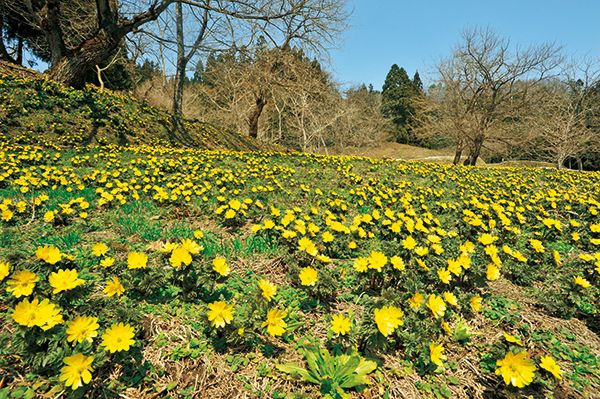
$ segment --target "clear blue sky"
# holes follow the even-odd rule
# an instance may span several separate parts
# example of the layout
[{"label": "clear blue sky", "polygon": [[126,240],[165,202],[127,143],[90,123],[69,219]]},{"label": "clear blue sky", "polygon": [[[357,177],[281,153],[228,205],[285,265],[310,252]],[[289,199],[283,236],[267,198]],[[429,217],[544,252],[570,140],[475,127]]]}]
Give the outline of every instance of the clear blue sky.
[{"label": "clear blue sky", "polygon": [[372,84],[379,90],[391,65],[395,63],[405,68],[411,77],[417,68],[426,84],[432,76],[434,65],[443,57],[449,55],[453,46],[459,41],[461,31],[468,27],[490,27],[501,35],[509,37],[513,44],[527,45],[549,41],[562,45],[567,53],[600,58],[600,0],[348,0],[348,7],[353,13],[349,21],[351,26],[344,34],[337,48],[331,52],[331,66],[335,79],[346,85],[361,83]]}]

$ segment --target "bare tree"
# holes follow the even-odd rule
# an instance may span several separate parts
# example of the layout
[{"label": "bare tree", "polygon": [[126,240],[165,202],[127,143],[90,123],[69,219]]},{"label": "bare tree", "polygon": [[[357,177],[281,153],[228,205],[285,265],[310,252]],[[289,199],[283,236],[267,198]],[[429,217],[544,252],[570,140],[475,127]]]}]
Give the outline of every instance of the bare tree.
[{"label": "bare tree", "polygon": [[569,158],[576,158],[581,169],[581,155],[587,152],[592,148],[598,148],[600,141],[595,130],[596,117],[600,111],[600,104],[594,95],[600,88],[600,68],[598,62],[590,60],[584,60],[565,69],[561,77],[539,88],[536,92],[536,106],[528,119],[530,123],[530,134],[525,136],[528,141],[530,151],[539,158],[548,158],[554,162],[559,169],[563,168],[565,160]]},{"label": "bare tree", "polygon": [[510,139],[510,125],[531,105],[531,91],[553,75],[562,61],[559,48],[552,44],[544,44],[523,49],[518,47],[511,51],[510,41],[489,30],[474,29],[463,32],[463,41],[454,51],[452,56],[438,65],[439,80],[434,99],[437,103],[427,116],[419,118],[422,125],[421,131],[450,133],[456,144],[455,164],[459,161],[464,149],[469,150],[465,164],[475,165],[485,143],[504,142]]}]

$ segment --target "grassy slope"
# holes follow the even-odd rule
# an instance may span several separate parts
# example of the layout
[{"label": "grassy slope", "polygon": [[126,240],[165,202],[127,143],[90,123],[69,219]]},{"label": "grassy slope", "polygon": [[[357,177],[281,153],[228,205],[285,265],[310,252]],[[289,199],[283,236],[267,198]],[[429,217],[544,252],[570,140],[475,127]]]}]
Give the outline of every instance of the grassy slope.
[{"label": "grassy slope", "polygon": [[[578,260],[576,254],[593,251],[588,224],[596,220],[588,211],[595,208],[579,202],[598,196],[597,174],[557,174],[549,171],[472,169],[361,159],[311,156],[115,148],[63,151],[57,159],[54,152],[6,146],[1,168],[6,174],[0,190],[0,197],[13,200],[14,218],[2,224],[0,259],[8,259],[15,268],[30,268],[43,276],[34,293],[60,302],[66,321],[81,313],[100,317],[101,332],[114,321],[127,321],[136,327],[138,344],[125,355],[106,357],[101,350],[78,345],[77,349],[97,354],[93,382],[83,391],[87,397],[115,397],[120,393],[128,397],[219,398],[318,398],[318,387],[279,374],[275,365],[291,361],[302,364],[298,343],[307,340],[332,347],[338,341],[328,333],[330,314],[353,312],[354,326],[347,344],[359,342],[363,353],[378,361],[379,369],[369,388],[353,397],[376,398],[387,392],[388,398],[517,398],[516,389],[507,389],[494,373],[495,363],[509,349],[502,332],[520,336],[532,357],[548,353],[558,360],[566,375],[560,383],[541,370],[535,384],[523,391],[524,397],[593,398],[600,388],[600,341],[593,314],[597,305],[598,281],[592,266]],[[384,198],[384,207],[400,211],[412,209],[420,220],[428,220],[423,205],[440,219],[442,229],[458,231],[458,238],[443,238],[444,255],[429,254],[423,258],[433,270],[427,273],[414,263],[417,256],[402,248],[401,239],[409,233],[392,234],[382,218],[362,225],[372,238],[336,233],[334,244],[323,243],[320,234],[313,237],[320,251],[334,258],[333,264],[321,264],[297,249],[297,240],[285,240],[274,229],[251,234],[251,225],[273,219],[279,226],[286,209],[297,207],[297,219],[309,218],[323,230],[331,230],[324,212],[331,212],[347,226],[357,216],[379,210],[371,190],[404,198],[405,204]],[[466,238],[475,242],[481,231],[462,222],[462,208],[481,212],[485,220],[498,220],[495,212],[485,212],[461,200],[461,193],[477,195],[478,200],[489,204],[491,194],[536,206],[524,211],[528,221],[521,225],[512,214],[509,219],[524,230],[518,235],[497,227],[491,231],[504,243],[523,252],[529,259],[527,267],[502,254],[504,277],[494,282],[485,282],[486,254],[478,243],[467,277],[448,286],[440,284],[433,269],[443,268]],[[0,384],[0,394],[19,390],[55,396],[63,389],[56,376],[63,356],[72,352],[59,326],[46,333],[58,340],[58,353],[51,353],[47,368],[35,364],[46,356],[44,350],[18,358],[9,344],[26,329],[12,322],[10,311],[18,301],[1,290],[0,295],[0,356],[0,375],[7,376]],[[474,335],[467,343],[443,334],[427,308],[411,311],[406,301],[416,287],[426,293],[451,289],[459,296],[460,309],[448,308],[445,318],[454,329],[465,321]],[[191,285],[169,265],[168,256],[158,251],[164,242],[193,237],[198,228],[205,233],[198,241],[205,249],[186,270],[209,276],[219,284]],[[288,330],[283,337],[270,337],[261,326],[265,308],[254,319],[248,307],[257,296],[256,283],[264,277],[279,285],[278,292],[270,306],[288,310]],[[122,192],[124,204],[115,199],[101,207],[97,189],[146,177],[170,193],[191,181],[197,191],[189,199],[157,199],[153,188],[139,188],[140,199],[134,199],[131,189]],[[386,265],[386,290],[356,273],[352,265],[356,256],[367,256],[373,249],[403,256],[408,267],[401,273]],[[371,321],[373,305],[393,303],[405,309],[405,325],[387,348],[368,343],[371,335],[384,342]],[[46,274],[59,267],[75,267],[87,281],[85,288],[71,294],[51,295]],[[234,323],[218,332],[208,324],[206,304],[220,298],[236,304]],[[33,209],[30,193],[21,194],[21,168],[61,183],[57,188],[28,186],[37,194],[47,193],[50,199]],[[36,247],[51,243],[76,259],[46,266],[34,257]],[[443,372],[436,373],[428,362],[428,343],[434,340],[445,343],[447,359]],[[81,196],[92,205],[81,219],[78,202],[68,205],[76,212],[60,214],[53,223],[43,222],[42,215]],[[215,211],[233,199],[252,199],[246,214],[228,220]],[[107,269],[100,267],[90,248],[96,242],[106,242],[117,264]],[[104,282],[118,275],[127,291],[120,301],[102,296]],[[322,273],[317,288],[303,287],[298,280],[299,268],[313,265]],[[143,250],[150,258],[148,269],[127,270],[127,252]],[[536,218],[547,209],[564,223],[563,233],[545,228]],[[225,256],[233,272],[222,279],[211,271],[214,256]],[[573,273],[583,274],[596,285],[587,294],[571,284]],[[470,313],[468,301],[474,291],[484,296],[482,313]],[[540,256],[528,246],[530,237],[541,238],[548,251]],[[559,271],[554,265],[550,249],[560,250],[564,264]],[[578,196],[545,198],[549,189]],[[428,234],[413,232],[419,244],[428,246]],[[29,205],[19,214],[15,204],[22,199]],[[568,238],[574,230],[582,233],[578,243]],[[441,198],[431,192],[430,187],[446,189]],[[272,216],[270,205],[282,210],[281,218]],[[358,250],[348,251],[348,241],[357,240]],[[581,226],[566,226],[574,214]],[[363,205],[354,189],[366,193]],[[235,330],[242,325],[246,332],[242,338]],[[455,204],[456,209],[443,208],[444,203]],[[577,318],[560,319],[565,312]],[[390,285],[392,275],[400,281]]]},{"label": "grassy slope", "polygon": [[[101,93],[94,86],[83,90],[72,90],[28,70],[18,69],[0,63],[0,135],[19,143],[71,145],[104,144],[135,145],[169,143],[170,118],[168,113],[125,95],[108,91]],[[274,147],[231,131],[227,131],[199,121],[186,120],[185,125],[187,134],[178,134],[174,143],[201,149],[260,150]]]},{"label": "grassy slope", "polygon": [[[66,322],[79,314],[99,316],[100,334],[114,321],[130,322],[136,329],[136,344],[127,354],[106,356],[96,337],[92,346],[66,344],[61,325],[43,334],[16,325],[10,315],[19,300],[6,293],[8,278],[0,282],[0,398],[56,396],[67,392],[57,378],[64,357],[76,350],[97,355],[92,383],[74,393],[72,397],[201,398],[318,398],[318,387],[286,376],[276,370],[277,363],[302,362],[299,343],[307,340],[331,347],[340,342],[328,331],[331,314],[352,312],[354,324],[346,345],[360,343],[362,354],[376,360],[379,366],[368,388],[354,398],[596,398],[600,388],[600,344],[598,318],[599,279],[592,266],[576,258],[581,253],[596,253],[589,227],[597,219],[588,200],[599,196],[598,175],[523,169],[449,168],[438,165],[310,155],[181,150],[150,147],[122,149],[113,146],[93,148],[67,147],[82,143],[150,144],[167,141],[167,114],[126,97],[88,90],[79,93],[26,73],[21,77],[0,76],[0,131],[13,144],[0,144],[0,200],[10,200],[11,219],[0,223],[0,260],[9,260],[14,269],[29,268],[42,276],[34,294],[61,304]],[[295,216],[330,232],[327,211],[348,227],[356,216],[387,208],[433,223],[426,214],[431,211],[445,231],[457,230],[457,238],[443,237],[444,254],[422,257],[432,272],[426,272],[416,264],[417,255],[403,249],[401,241],[410,232],[391,233],[384,217],[360,225],[373,236],[361,237],[334,232],[335,242],[326,244],[319,234],[311,237],[321,252],[333,257],[333,264],[323,264],[298,250],[297,241],[285,239],[275,230],[251,233],[251,226],[271,218],[283,230],[282,216],[296,206]],[[497,225],[491,231],[500,241],[525,253],[529,260],[524,266],[502,252],[502,278],[486,283],[487,255],[478,243],[470,271],[447,287],[439,282],[435,272],[457,255],[458,246],[467,239],[476,242],[482,231],[464,222],[462,210],[471,210]],[[494,371],[496,362],[509,348],[502,332],[518,335],[536,362],[543,353],[555,357],[565,372],[560,382],[539,369],[535,383],[521,392],[507,388]],[[283,337],[270,337],[261,326],[264,308],[251,318],[248,304],[258,298],[257,281],[265,277],[279,286],[271,306],[288,310],[288,328]],[[205,233],[198,241],[204,248],[187,270],[208,276],[219,284],[199,280],[190,286],[159,249],[165,242],[194,237],[196,229]],[[407,299],[417,289],[425,294],[453,290],[459,298],[459,308],[448,307],[445,318],[455,332],[446,336],[427,308],[411,311]],[[238,135],[219,131],[195,121],[188,125],[198,148],[248,150],[266,147]],[[401,273],[386,265],[385,291],[375,284],[377,273],[366,279],[353,269],[353,259],[378,250],[403,257],[408,267]],[[372,321],[373,307],[393,303],[405,310],[405,324],[386,346]],[[87,282],[84,288],[65,294],[51,294],[47,275],[58,268],[76,268]],[[236,305],[234,324],[218,332],[208,323],[206,303],[222,298]],[[514,210],[507,213],[512,225],[523,229],[519,234],[504,230],[500,216],[486,206],[500,203],[507,210],[509,200],[522,204],[527,221],[520,224]],[[51,243],[75,258],[50,267],[35,258],[36,247]],[[246,214],[227,220],[215,211],[231,200],[252,199]],[[38,342],[34,354],[11,344],[22,343],[26,332],[56,339],[53,352]],[[445,344],[447,359],[441,372],[428,362],[428,344],[434,340]],[[116,265],[105,270],[91,253],[92,244],[105,241]],[[121,300],[102,296],[105,281],[117,275],[127,289]],[[303,287],[298,280],[299,269],[310,264],[320,270],[318,287]],[[148,269],[127,270],[127,253],[133,250],[146,252],[150,259]],[[211,269],[214,256],[226,256],[232,272],[228,278],[218,278]],[[484,297],[482,312],[469,312],[469,298],[476,292]],[[571,283],[574,274],[583,274],[593,283],[586,292]],[[541,224],[541,217],[561,219],[564,230],[558,232]],[[456,338],[461,322],[466,322],[473,334],[466,343]],[[100,188],[124,196],[100,206]],[[542,239],[547,251],[540,255],[530,248],[529,238]],[[430,246],[427,233],[413,232],[420,246]],[[54,222],[48,223],[42,218],[48,210],[60,210]],[[171,194],[191,187],[195,188],[189,199]],[[85,219],[81,215],[79,197],[90,203]],[[133,197],[134,184],[146,178],[153,183],[135,188],[141,197]],[[556,267],[551,250],[558,250],[563,258],[561,267]],[[44,144],[44,149],[16,146],[15,142]],[[406,158],[437,155],[410,150]],[[167,191],[169,199],[156,198],[156,186]],[[48,193],[49,200],[34,205],[33,197]],[[271,206],[281,209],[281,217],[272,216]],[[357,250],[348,250],[350,239],[358,242]],[[581,232],[580,241],[571,240],[572,232]],[[235,329],[242,325],[246,331],[242,338]],[[17,210],[19,201],[26,203],[24,211]],[[582,223],[577,227],[569,224],[570,219]],[[379,156],[397,158],[396,152]],[[62,212],[65,206],[75,212]]]}]

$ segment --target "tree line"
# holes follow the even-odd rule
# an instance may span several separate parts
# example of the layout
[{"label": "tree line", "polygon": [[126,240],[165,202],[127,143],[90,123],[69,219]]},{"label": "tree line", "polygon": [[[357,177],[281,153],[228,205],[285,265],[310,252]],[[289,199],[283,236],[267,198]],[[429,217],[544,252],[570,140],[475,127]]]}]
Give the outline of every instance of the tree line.
[{"label": "tree line", "polygon": [[25,63],[26,56],[47,64],[49,77],[78,88],[89,82],[104,87],[130,91],[156,105],[171,109],[173,141],[186,141],[182,117],[197,118],[265,140],[306,151],[343,152],[349,147],[381,146],[390,141],[436,148],[452,148],[455,163],[475,165],[482,156],[489,162],[513,159],[552,161],[558,167],[600,168],[600,69],[593,59],[570,61],[561,47],[549,43],[522,48],[488,29],[466,30],[450,55],[438,63],[425,86],[417,70],[411,78],[403,67],[393,64],[380,91],[364,84],[348,88],[337,83],[322,64],[346,27],[347,15],[345,1],[329,0],[115,0],[0,0],[0,60],[20,64]]}]

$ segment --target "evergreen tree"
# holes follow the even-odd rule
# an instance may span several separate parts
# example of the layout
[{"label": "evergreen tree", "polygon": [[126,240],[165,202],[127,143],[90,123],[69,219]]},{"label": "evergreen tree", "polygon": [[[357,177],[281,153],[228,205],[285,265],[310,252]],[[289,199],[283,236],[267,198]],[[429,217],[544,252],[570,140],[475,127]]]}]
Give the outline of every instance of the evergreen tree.
[{"label": "evergreen tree", "polygon": [[413,98],[417,95],[417,91],[413,82],[409,77],[405,69],[400,67],[396,64],[394,64],[387,75],[383,86],[382,97],[382,114],[393,122],[395,129],[396,140],[401,143],[407,143],[412,141],[410,135],[410,128],[411,118],[414,111],[412,103]]},{"label": "evergreen tree", "polygon": [[416,89],[417,89],[418,93],[422,93],[423,91],[423,83],[421,79],[418,71],[416,71],[413,78],[413,84]]},{"label": "evergreen tree", "polygon": [[203,62],[199,60],[196,66],[196,68],[193,76],[191,80],[192,83],[205,83],[205,77],[204,79],[205,74],[205,70]]}]

